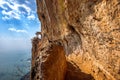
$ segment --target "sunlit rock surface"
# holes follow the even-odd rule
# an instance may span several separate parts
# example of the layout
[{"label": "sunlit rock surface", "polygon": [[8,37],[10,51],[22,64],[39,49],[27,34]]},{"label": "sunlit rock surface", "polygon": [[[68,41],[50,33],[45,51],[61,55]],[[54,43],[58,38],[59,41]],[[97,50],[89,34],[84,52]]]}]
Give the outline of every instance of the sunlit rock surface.
[{"label": "sunlit rock surface", "polygon": [[[37,10],[39,18],[41,22],[41,39],[38,41],[33,42],[32,57],[32,59],[31,80],[85,80],[120,80],[120,0],[37,0]],[[73,65],[72,67],[70,66]],[[71,70],[74,69],[73,71]],[[78,74],[80,73],[81,75]]]}]

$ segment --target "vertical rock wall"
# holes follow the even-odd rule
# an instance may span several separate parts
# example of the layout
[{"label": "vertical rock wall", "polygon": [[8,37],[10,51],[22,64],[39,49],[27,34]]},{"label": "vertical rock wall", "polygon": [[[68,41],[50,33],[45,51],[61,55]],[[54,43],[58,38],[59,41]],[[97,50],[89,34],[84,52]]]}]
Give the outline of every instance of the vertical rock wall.
[{"label": "vertical rock wall", "polygon": [[[45,67],[44,64],[41,64],[40,61],[45,59],[40,58],[41,54],[47,56],[47,54],[49,54],[49,50],[53,50],[53,53],[50,53],[51,55],[53,54],[54,55],[55,54],[53,49],[49,48],[53,44],[61,46],[65,52],[57,51],[58,55],[56,53],[56,58],[61,57],[61,62],[60,60],[55,64],[57,70],[57,66],[61,66],[59,65],[64,64],[63,68],[60,69],[62,73],[60,74],[62,78],[56,79],[44,79],[47,80],[62,80],[66,76],[62,74],[65,74],[64,70],[68,71],[67,70],[66,67],[67,65],[69,69],[69,64],[66,65],[66,62],[72,63],[72,64],[76,65],[78,69],[87,74],[91,74],[95,79],[96,80],[119,80],[120,78],[120,0],[37,0],[37,9],[38,15],[42,25],[42,38],[40,42],[37,47],[38,49],[37,53],[38,55],[33,57],[37,58],[33,61],[33,65],[35,62],[36,64],[35,68],[39,68],[40,69],[36,69],[34,76],[39,75],[37,76],[42,77],[44,76],[40,74],[44,71],[43,67]],[[64,58],[63,53],[65,53],[66,57],[66,59]],[[33,78],[32,80],[37,80],[37,78]],[[49,57],[44,58],[49,60]],[[50,62],[51,60],[55,61],[51,57]],[[33,52],[34,56],[35,52]],[[57,63],[61,63],[59,64],[57,65]],[[56,77],[59,75],[55,74],[58,75],[54,77]],[[40,80],[39,77],[38,80]],[[35,47],[34,45],[33,48]],[[54,74],[49,74],[52,75]]]}]

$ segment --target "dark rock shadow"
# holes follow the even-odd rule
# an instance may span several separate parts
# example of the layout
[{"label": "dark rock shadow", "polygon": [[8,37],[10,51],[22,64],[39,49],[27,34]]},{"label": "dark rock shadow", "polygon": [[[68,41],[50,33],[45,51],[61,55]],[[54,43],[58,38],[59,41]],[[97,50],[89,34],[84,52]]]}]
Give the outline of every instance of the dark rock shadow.
[{"label": "dark rock shadow", "polygon": [[77,65],[75,63],[67,62],[67,67],[68,65],[67,70],[65,80],[95,80],[91,74],[87,74],[81,71]]}]

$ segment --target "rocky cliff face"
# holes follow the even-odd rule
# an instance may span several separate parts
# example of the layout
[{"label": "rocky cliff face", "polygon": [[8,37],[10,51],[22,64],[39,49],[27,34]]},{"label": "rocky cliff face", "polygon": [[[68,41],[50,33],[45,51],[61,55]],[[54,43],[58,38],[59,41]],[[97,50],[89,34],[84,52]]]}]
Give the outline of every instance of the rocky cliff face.
[{"label": "rocky cliff face", "polygon": [[120,0],[37,0],[37,9],[38,15],[42,25],[41,39],[35,38],[33,40],[32,59],[31,80],[95,80],[120,80]]}]

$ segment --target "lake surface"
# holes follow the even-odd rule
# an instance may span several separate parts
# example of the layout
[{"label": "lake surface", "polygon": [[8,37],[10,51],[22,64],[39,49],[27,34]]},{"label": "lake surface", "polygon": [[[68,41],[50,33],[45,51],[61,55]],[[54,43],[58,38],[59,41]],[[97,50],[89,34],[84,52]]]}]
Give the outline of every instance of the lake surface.
[{"label": "lake surface", "polygon": [[13,52],[8,52],[0,53],[0,80],[20,80],[20,78],[30,71],[30,69],[31,61],[30,63],[31,57],[31,52],[25,51],[15,51]]}]

